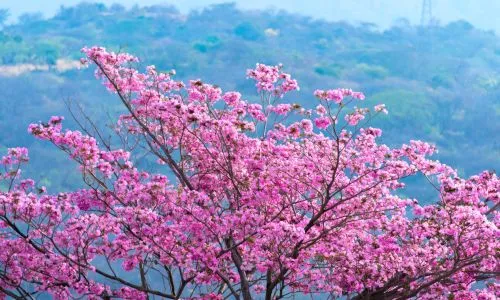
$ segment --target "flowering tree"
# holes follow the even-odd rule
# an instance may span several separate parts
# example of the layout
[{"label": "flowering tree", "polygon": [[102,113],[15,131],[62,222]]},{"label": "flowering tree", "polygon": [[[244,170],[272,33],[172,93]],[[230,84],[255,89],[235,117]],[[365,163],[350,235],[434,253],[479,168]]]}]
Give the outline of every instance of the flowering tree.
[{"label": "flowering tree", "polygon": [[[96,76],[118,97],[128,112],[119,118],[115,130],[121,144],[117,149],[96,131],[62,130],[63,117],[53,117],[46,123],[29,125],[29,132],[38,138],[49,141],[78,163],[87,188],[73,192],[49,195],[31,180],[20,178],[20,166],[28,161],[27,149],[13,147],[1,161],[0,225],[0,296],[21,299],[36,297],[37,293],[49,293],[59,299],[86,297],[92,299],[198,298],[275,299],[307,294],[356,299],[477,299],[495,299],[500,293],[496,278],[498,271],[500,179],[490,171],[462,180],[451,167],[428,158],[436,149],[418,140],[394,149],[376,142],[382,130],[364,126],[373,116],[387,112],[382,104],[371,110],[349,106],[364,99],[363,94],[345,89],[315,91],[319,104],[313,111],[283,101],[284,95],[299,88],[297,82],[279,66],[258,65],[246,75],[256,81],[261,103],[246,102],[238,92],[222,92],[220,88],[197,80],[189,82],[187,86],[150,66],[143,74],[133,67],[138,59],[128,54],[118,54],[95,47],[82,49],[86,56],[82,63],[96,65]],[[402,178],[422,173],[437,190],[435,204],[422,206],[417,200],[398,196],[397,191],[403,187]],[[162,165],[164,175],[140,170],[134,163],[144,151]]]}]

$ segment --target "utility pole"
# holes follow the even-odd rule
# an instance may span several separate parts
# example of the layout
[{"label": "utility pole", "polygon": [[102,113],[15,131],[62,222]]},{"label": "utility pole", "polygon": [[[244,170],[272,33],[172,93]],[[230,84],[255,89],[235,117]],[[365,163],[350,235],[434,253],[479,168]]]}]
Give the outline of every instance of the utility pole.
[{"label": "utility pole", "polygon": [[422,4],[421,21],[421,26],[424,27],[429,26],[433,20],[432,11],[432,0],[422,0]]}]

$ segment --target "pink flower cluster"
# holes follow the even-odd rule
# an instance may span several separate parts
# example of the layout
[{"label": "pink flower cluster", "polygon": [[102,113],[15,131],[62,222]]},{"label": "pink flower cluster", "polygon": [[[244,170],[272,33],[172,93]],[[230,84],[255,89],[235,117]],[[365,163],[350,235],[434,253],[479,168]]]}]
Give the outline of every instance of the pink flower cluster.
[{"label": "pink flower cluster", "polygon": [[258,91],[264,91],[271,92],[280,97],[283,97],[283,95],[291,91],[297,90],[298,92],[299,88],[297,81],[291,77],[291,75],[281,71],[283,65],[273,66],[269,66],[262,64],[256,64],[256,68],[247,70],[247,77],[255,80]]},{"label": "pink flower cluster", "polygon": [[49,124],[31,124],[27,130],[32,134],[41,139],[50,141],[55,145],[70,155],[70,157],[78,162],[83,172],[94,169],[97,169],[108,178],[118,169],[131,167],[132,163],[128,161],[130,154],[122,149],[107,151],[103,151],[99,149],[97,142],[94,137],[87,136],[78,131],[69,131],[62,132],[62,126],[61,125],[63,118],[55,116],[50,119]]},{"label": "pink flower cluster", "polygon": [[388,114],[388,110],[386,108],[385,104],[381,104],[374,106],[375,113],[376,112],[381,112],[385,114]]},{"label": "pink flower cluster", "polygon": [[[192,101],[208,101],[212,103],[220,99],[222,95],[221,89],[212,85],[206,84],[198,80],[190,80],[190,86],[188,90],[189,99]],[[236,95],[232,94],[233,99]]]},{"label": "pink flower cluster", "polygon": [[14,179],[20,175],[20,166],[28,162],[29,160],[28,153],[28,149],[21,147],[15,148],[9,148],[7,151],[7,155],[1,157],[0,162],[0,180],[5,179]]},{"label": "pink flower cluster", "polygon": [[365,119],[365,114],[369,113],[368,112],[368,110],[366,109],[355,108],[354,112],[350,113],[345,116],[345,120],[347,121],[349,125],[354,126],[358,125],[358,124],[361,120]]},{"label": "pink flower cluster", "polygon": [[234,106],[238,104],[241,98],[241,94],[238,92],[226,92],[222,97],[225,103],[230,106]]},{"label": "pink flower cluster", "polygon": [[268,110],[278,115],[286,115],[292,111],[293,109],[293,108],[292,104],[286,103],[282,103],[284,104],[280,104],[273,106],[268,106]]},{"label": "pink flower cluster", "polygon": [[328,101],[332,101],[338,104],[342,102],[345,97],[351,97],[358,100],[364,100],[365,98],[364,94],[360,92],[355,92],[350,89],[333,89],[329,90],[315,90],[314,95],[318,98],[322,100]]},{"label": "pink flower cluster", "polygon": [[319,117],[314,120],[315,125],[320,129],[325,129],[330,125],[332,124],[331,119],[327,117]]}]

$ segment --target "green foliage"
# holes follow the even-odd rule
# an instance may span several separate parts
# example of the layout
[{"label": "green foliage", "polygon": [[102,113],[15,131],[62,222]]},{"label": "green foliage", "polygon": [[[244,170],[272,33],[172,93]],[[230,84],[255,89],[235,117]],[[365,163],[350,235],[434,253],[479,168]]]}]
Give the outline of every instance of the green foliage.
[{"label": "green foliage", "polygon": [[0,9],[0,26],[4,24],[10,15],[10,13],[8,9]]},{"label": "green foliage", "polygon": [[431,78],[430,85],[434,88],[438,88],[440,87],[448,89],[453,87],[453,76],[452,78],[451,74],[439,74],[437,75],[436,75]]},{"label": "green foliage", "polygon": [[424,93],[411,91],[401,89],[389,90],[371,95],[371,99],[379,103],[384,103],[392,116],[386,121],[396,124],[401,124],[401,122],[405,122],[409,126],[422,126],[434,118],[433,114],[437,111],[437,105],[431,100],[426,97]]},{"label": "green foliage", "polygon": [[194,43],[193,48],[198,51],[202,53],[205,53],[209,51],[209,50],[213,50],[217,49],[220,45],[221,44],[220,39],[216,36],[209,36],[203,41]]},{"label": "green foliage", "polygon": [[42,42],[44,43],[40,43],[37,47],[37,50],[40,55],[40,56],[45,57],[46,61],[49,65],[53,65],[57,62],[56,61],[59,56],[59,49],[60,45],[49,42]]},{"label": "green foliage", "polygon": [[356,65],[355,69],[365,74],[371,78],[374,79],[382,79],[388,76],[389,74],[388,70],[381,66],[374,65],[370,65],[365,63],[361,63],[361,64]]},{"label": "green foliage", "polygon": [[341,74],[342,70],[342,66],[341,66],[337,64],[327,64],[325,65],[318,65],[314,68],[314,72],[322,76],[328,76],[336,78],[339,78]]},{"label": "green foliage", "polygon": [[262,37],[262,33],[251,23],[249,22],[243,22],[235,27],[234,32],[236,35],[246,40],[252,41],[256,41]]}]

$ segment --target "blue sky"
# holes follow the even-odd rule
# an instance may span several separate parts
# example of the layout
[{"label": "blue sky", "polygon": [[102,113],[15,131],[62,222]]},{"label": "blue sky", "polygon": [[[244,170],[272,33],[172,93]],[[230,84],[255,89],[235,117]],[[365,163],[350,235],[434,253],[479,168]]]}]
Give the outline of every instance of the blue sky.
[{"label": "blue sky", "polygon": [[[108,4],[119,3],[128,6],[135,4],[146,5],[166,3],[175,5],[184,13],[192,9],[198,9],[214,3],[229,2],[236,2],[239,7],[247,9],[263,9],[272,7],[330,20],[337,20],[344,19],[352,22],[361,21],[374,22],[383,27],[389,26],[397,19],[403,17],[408,19],[413,23],[419,23],[422,0],[294,0],[188,0],[123,0],[119,1],[107,0],[98,1]],[[444,23],[459,19],[465,19],[477,27],[485,29],[493,29],[500,33],[500,23],[496,15],[500,8],[500,0],[433,0],[433,14]],[[61,5],[71,6],[82,1],[80,0],[0,0],[0,8],[6,8],[10,9],[12,16],[11,20],[15,20],[21,13],[41,11],[46,17],[53,16]]]}]

